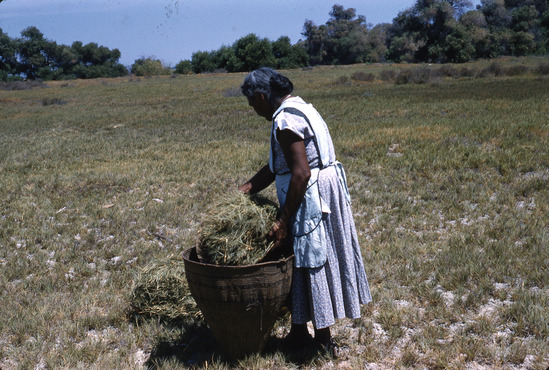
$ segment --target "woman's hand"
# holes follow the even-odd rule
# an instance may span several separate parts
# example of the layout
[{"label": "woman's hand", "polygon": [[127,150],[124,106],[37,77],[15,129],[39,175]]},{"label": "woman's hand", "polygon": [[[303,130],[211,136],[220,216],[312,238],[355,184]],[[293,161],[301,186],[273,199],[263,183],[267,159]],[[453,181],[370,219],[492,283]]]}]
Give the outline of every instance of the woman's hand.
[{"label": "woman's hand", "polygon": [[270,170],[269,166],[266,165],[260,169],[249,181],[240,186],[239,186],[238,190],[246,194],[254,194],[264,189],[268,186],[275,180],[275,176]]},{"label": "woman's hand", "polygon": [[268,234],[269,239],[270,238],[274,238],[274,243],[272,248],[270,249],[272,250],[276,249],[283,244],[284,241],[288,235],[287,231],[286,224],[281,221],[282,220],[277,220],[273,225],[271,229]]},{"label": "woman's hand", "polygon": [[269,249],[264,256],[259,262],[264,262],[274,260],[279,258],[284,255],[288,256],[292,254],[291,249],[291,245],[287,243],[286,239],[288,235],[287,233],[286,226],[281,220],[277,220],[273,225],[271,229],[266,236],[269,238],[274,239],[273,245]]},{"label": "woman's hand", "polygon": [[245,194],[249,194],[252,188],[252,184],[249,182],[247,182],[240,186],[239,186],[238,190]]}]

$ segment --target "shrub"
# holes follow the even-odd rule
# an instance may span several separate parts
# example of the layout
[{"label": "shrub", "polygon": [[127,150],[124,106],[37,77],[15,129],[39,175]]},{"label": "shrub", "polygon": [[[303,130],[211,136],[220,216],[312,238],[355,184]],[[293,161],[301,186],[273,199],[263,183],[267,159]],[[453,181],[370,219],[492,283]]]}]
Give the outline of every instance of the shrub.
[{"label": "shrub", "polygon": [[536,72],[541,75],[549,75],[549,63],[545,63],[538,65],[537,69],[536,67]]},{"label": "shrub", "polygon": [[411,70],[404,70],[406,71],[401,71],[397,76],[395,80],[395,84],[399,85],[404,84],[411,83],[412,76],[411,78],[412,73]]},{"label": "shrub", "polygon": [[485,68],[481,70],[477,76],[477,77],[481,78],[491,76],[499,77],[504,76],[504,69],[499,63],[495,62],[494,62],[490,64],[490,66]]},{"label": "shrub", "polygon": [[458,76],[461,77],[474,77],[477,75],[477,71],[476,71],[473,69],[465,67],[463,67],[459,69]]},{"label": "shrub", "polygon": [[401,71],[396,78],[395,83],[396,85],[411,83],[420,84],[433,82],[432,81],[440,76],[439,71],[423,67],[413,69]]},{"label": "shrub", "polygon": [[354,72],[351,76],[351,79],[357,81],[363,81],[370,82],[375,80],[375,75],[372,73],[368,73],[361,71],[356,71],[358,72]]},{"label": "shrub", "polygon": [[478,78],[484,78],[489,77],[493,75],[490,71],[489,68],[483,68],[483,69],[479,71],[475,77]]},{"label": "shrub", "polygon": [[163,64],[160,60],[156,60],[151,58],[142,58],[135,61],[131,68],[131,72],[137,76],[147,76],[170,75],[172,71],[167,67],[163,65]]},{"label": "shrub", "polygon": [[335,85],[347,85],[351,84],[351,81],[349,77],[347,76],[340,76],[334,80],[332,84]]},{"label": "shrub", "polygon": [[442,76],[450,77],[455,78],[459,77],[460,73],[460,72],[450,65],[444,65],[439,68],[438,73]]},{"label": "shrub", "polygon": [[16,81],[6,82],[0,83],[0,90],[12,91],[19,90],[28,90],[36,88],[44,88],[49,87],[40,80],[31,80],[29,81]]},{"label": "shrub", "polygon": [[192,72],[192,64],[190,60],[181,60],[175,67],[175,72],[179,74],[191,74]]},{"label": "shrub", "polygon": [[52,98],[46,98],[42,99],[42,104],[43,106],[54,105],[63,105],[67,103],[67,102],[59,98],[54,97]]},{"label": "shrub", "polygon": [[380,72],[380,76],[381,80],[386,81],[391,81],[395,80],[398,74],[396,71],[392,70],[383,70]]},{"label": "shrub", "polygon": [[518,66],[513,66],[505,68],[504,70],[504,74],[508,76],[517,76],[526,74],[529,70],[530,69],[526,66],[522,65],[516,65]]}]

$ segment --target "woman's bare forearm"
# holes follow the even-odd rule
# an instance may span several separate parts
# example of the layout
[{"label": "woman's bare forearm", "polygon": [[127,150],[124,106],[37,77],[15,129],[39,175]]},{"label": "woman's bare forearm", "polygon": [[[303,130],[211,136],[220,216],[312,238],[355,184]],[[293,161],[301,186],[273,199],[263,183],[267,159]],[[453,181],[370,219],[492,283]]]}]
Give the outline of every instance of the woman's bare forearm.
[{"label": "woman's bare forearm", "polygon": [[299,208],[302,202],[307,189],[308,182],[311,175],[309,166],[307,160],[305,149],[304,142],[290,132],[283,131],[279,133],[279,140],[285,156],[286,161],[291,172],[291,177],[285,201],[282,207],[279,219],[283,224],[287,225],[290,219],[296,212]]},{"label": "woman's bare forearm", "polygon": [[263,166],[260,170],[247,182],[238,188],[245,193],[252,194],[256,193],[264,189],[272,183],[275,179],[275,174],[272,173],[268,165]]}]

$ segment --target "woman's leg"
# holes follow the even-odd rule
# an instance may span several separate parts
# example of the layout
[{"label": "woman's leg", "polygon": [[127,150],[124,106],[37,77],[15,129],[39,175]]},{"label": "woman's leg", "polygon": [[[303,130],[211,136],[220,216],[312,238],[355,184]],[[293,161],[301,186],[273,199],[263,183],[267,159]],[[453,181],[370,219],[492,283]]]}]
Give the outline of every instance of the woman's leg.
[{"label": "woman's leg", "polygon": [[331,328],[327,327],[326,328],[318,329],[315,328],[315,334],[314,339],[317,343],[326,347],[327,347],[330,342],[331,344],[331,336],[330,329]]},{"label": "woman's leg", "polygon": [[333,358],[337,358],[337,350],[336,346],[332,340],[329,326],[325,328],[319,329],[315,328],[315,332],[314,341],[319,347],[322,352],[328,354]]},{"label": "woman's leg", "polygon": [[307,324],[296,324],[292,323],[291,326],[290,333],[286,336],[285,341],[288,346],[295,348],[304,347],[310,344],[313,339],[309,332],[307,328]]}]

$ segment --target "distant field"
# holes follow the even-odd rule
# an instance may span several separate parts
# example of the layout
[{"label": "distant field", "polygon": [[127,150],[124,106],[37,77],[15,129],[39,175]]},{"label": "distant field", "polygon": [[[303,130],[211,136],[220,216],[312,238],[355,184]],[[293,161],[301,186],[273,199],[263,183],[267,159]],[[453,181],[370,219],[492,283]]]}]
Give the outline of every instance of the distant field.
[{"label": "distant field", "polygon": [[[181,252],[194,244],[202,213],[210,201],[249,178],[268,159],[269,123],[256,115],[238,91],[245,74],[218,74],[166,77],[83,80],[0,86],[0,343],[0,368],[177,368],[191,366],[206,368],[311,368],[324,367],[363,368],[375,364],[381,368],[408,367],[445,368],[547,368],[549,361],[549,165],[549,57],[539,58],[510,58],[459,65],[359,65],[286,71],[296,87],[295,93],[316,106],[330,127],[339,160],[346,166],[356,222],[374,303],[364,306],[361,320],[339,322],[332,330],[341,349],[339,359],[309,359],[303,364],[273,349],[235,364],[226,362],[199,320],[173,326],[154,319],[136,320],[130,313],[129,295],[135,275],[152,260],[180,259]],[[287,318],[272,333],[280,338],[288,329]]]}]

